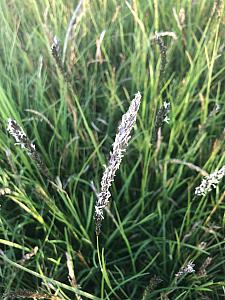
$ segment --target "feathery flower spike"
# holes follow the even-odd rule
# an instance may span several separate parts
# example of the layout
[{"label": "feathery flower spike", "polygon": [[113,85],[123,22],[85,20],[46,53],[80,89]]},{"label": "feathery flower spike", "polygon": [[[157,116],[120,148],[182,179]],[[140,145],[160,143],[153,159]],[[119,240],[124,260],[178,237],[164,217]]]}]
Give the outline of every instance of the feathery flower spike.
[{"label": "feathery flower spike", "polygon": [[152,141],[154,144],[157,140],[158,131],[163,125],[165,123],[169,124],[170,118],[169,119],[168,115],[170,112],[170,102],[168,102],[164,101],[162,106],[159,109],[156,114],[155,120],[154,129],[152,140]]},{"label": "feathery flower spike", "polygon": [[222,167],[222,168],[217,171],[216,171],[209,175],[204,178],[199,186],[195,188],[195,194],[199,196],[204,196],[210,191],[217,186],[225,175],[225,166]]},{"label": "feathery flower spike", "polygon": [[160,73],[161,81],[165,73],[165,69],[167,64],[167,48],[164,43],[163,39],[161,37],[157,32],[155,35],[156,44],[157,43],[158,45],[160,50],[161,60],[160,71],[161,75]]},{"label": "feathery flower spike", "polygon": [[8,123],[7,130],[11,136],[15,139],[16,143],[15,144],[20,146],[21,148],[26,150],[27,154],[36,162],[37,166],[42,173],[46,175],[44,176],[50,177],[49,174],[47,167],[46,167],[37,151],[35,146],[30,140],[25,133],[23,129],[19,126],[15,120],[9,119],[8,118]]},{"label": "feathery flower spike", "polygon": [[127,112],[123,116],[116,135],[115,140],[113,144],[113,149],[110,154],[110,158],[103,174],[101,182],[101,190],[97,197],[97,201],[95,207],[95,212],[94,217],[96,225],[96,234],[99,235],[100,233],[101,224],[104,218],[104,209],[106,209],[109,202],[109,199],[111,195],[109,191],[115,176],[116,172],[119,168],[123,157],[127,147],[129,141],[131,137],[131,132],[136,122],[137,114],[140,105],[141,97],[140,91],[135,96],[135,97],[131,102],[130,106]]},{"label": "feathery flower spike", "polygon": [[56,36],[55,36],[53,40],[52,47],[51,45],[51,50],[52,56],[53,56],[58,67],[66,82],[69,82],[69,77],[65,67],[64,66],[63,61],[62,63],[62,59],[60,43]]},{"label": "feathery flower spike", "polygon": [[191,261],[189,261],[186,265],[181,268],[178,273],[175,274],[176,277],[178,277],[188,274],[195,272],[194,268],[195,266],[195,264]]}]

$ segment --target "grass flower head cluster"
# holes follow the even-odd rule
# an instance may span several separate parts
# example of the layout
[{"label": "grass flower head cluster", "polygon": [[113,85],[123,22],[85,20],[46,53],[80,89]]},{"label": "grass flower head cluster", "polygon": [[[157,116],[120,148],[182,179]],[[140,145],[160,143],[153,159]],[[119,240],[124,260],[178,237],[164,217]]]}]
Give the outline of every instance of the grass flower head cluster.
[{"label": "grass flower head cluster", "polygon": [[193,273],[196,271],[194,270],[195,264],[191,261],[189,261],[185,266],[180,269],[178,273],[175,274],[176,278],[177,277],[183,276],[187,274]]},{"label": "grass flower head cluster", "polygon": [[8,121],[7,130],[11,136],[15,139],[17,145],[18,145],[27,152],[28,155],[35,161],[38,168],[45,176],[50,177],[49,172],[47,168],[36,149],[35,144],[33,144],[27,136],[23,129],[18,125],[16,121],[9,118]]},{"label": "grass flower head cluster", "polygon": [[96,224],[96,234],[99,235],[100,233],[101,224],[104,218],[104,210],[107,206],[109,202],[109,199],[111,195],[109,191],[111,185],[114,180],[115,175],[120,166],[123,157],[127,147],[129,141],[131,137],[131,131],[135,124],[139,107],[140,105],[141,95],[139,91],[135,96],[135,97],[132,101],[128,110],[123,116],[117,132],[113,146],[113,148],[108,164],[105,169],[101,182],[101,190],[99,194],[98,193],[98,198],[95,207],[95,216],[94,216]]},{"label": "grass flower head cluster", "polygon": [[210,191],[217,186],[225,175],[225,166],[222,167],[222,168],[217,171],[214,172],[203,179],[200,185],[201,186],[196,187],[195,192],[196,195],[200,196],[204,196]]},{"label": "grass flower head cluster", "polygon": [[158,131],[163,125],[165,123],[169,124],[170,118],[168,116],[170,112],[170,102],[164,101],[162,106],[161,106],[157,112],[155,119],[154,129],[153,142],[154,144],[157,139]]},{"label": "grass flower head cluster", "polygon": [[32,156],[35,151],[36,153],[36,149],[35,146],[28,138],[23,129],[19,126],[15,120],[9,119],[8,120],[7,130],[11,136],[15,139],[17,145],[19,145],[22,149],[26,149],[28,155],[31,156]]}]

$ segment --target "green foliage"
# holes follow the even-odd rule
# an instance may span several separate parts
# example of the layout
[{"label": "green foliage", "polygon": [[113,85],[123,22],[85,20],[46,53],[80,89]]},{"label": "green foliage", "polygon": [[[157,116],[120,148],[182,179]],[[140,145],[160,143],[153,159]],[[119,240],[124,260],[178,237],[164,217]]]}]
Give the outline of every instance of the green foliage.
[{"label": "green foliage", "polygon": [[[205,197],[197,197],[194,192],[202,177],[196,166],[210,173],[225,165],[225,154],[224,129],[225,125],[224,44],[225,23],[221,4],[213,9],[213,1],[163,0],[148,1],[84,0],[72,28],[65,54],[65,67],[69,81],[65,80],[51,53],[51,47],[54,35],[59,39],[62,51],[69,22],[78,1],[51,0],[35,1],[12,0],[0,2],[0,178],[0,242],[2,251],[0,255],[0,292],[9,298],[12,292],[21,297],[23,291],[35,291],[52,299],[95,299],[207,299],[223,299],[225,283],[224,198],[223,183]],[[142,101],[136,126],[120,169],[113,184],[110,211],[106,216],[102,228],[102,234],[96,239],[93,216],[96,196],[93,190],[93,183],[99,192],[101,178],[121,116],[128,108],[130,101],[138,90],[142,93]],[[48,180],[26,153],[16,145],[6,130],[8,118],[15,119],[35,145],[54,180]],[[153,142],[155,116],[165,100],[170,103],[169,124],[163,124],[157,143]],[[167,50],[167,63],[161,83],[160,71],[161,65],[160,50],[153,38],[156,32],[170,31],[176,33],[176,40],[168,36],[162,37]],[[189,261],[194,261],[195,272],[178,278],[174,275]],[[69,277],[66,252],[72,257],[75,282]],[[185,20],[181,27],[176,20],[182,7],[185,12]],[[212,258],[203,275],[199,270],[208,256]],[[220,105],[220,110],[215,113],[214,105]],[[31,251],[37,246],[37,254]],[[97,53],[98,43],[102,43]]]}]

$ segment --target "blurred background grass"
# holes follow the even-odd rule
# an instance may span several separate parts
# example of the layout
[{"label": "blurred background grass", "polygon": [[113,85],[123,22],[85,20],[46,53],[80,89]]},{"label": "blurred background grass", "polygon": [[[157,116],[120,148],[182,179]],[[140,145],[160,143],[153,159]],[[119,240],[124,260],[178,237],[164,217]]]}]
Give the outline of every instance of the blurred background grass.
[{"label": "blurred background grass", "polygon": [[[1,51],[0,69],[0,188],[9,188],[11,192],[0,197],[0,244],[3,251],[0,270],[2,295],[13,298],[12,292],[36,291],[50,297],[56,295],[61,299],[79,299],[77,292],[82,294],[82,299],[222,299],[224,295],[224,279],[225,269],[223,184],[205,197],[197,197],[194,193],[195,188],[200,182],[203,175],[184,163],[191,163],[210,173],[223,166],[225,161],[224,144],[224,101],[225,97],[224,12],[223,1],[160,0],[148,1],[84,0],[78,12],[62,57],[69,79],[67,83],[51,54],[52,37],[57,36],[63,49],[69,22],[78,2],[74,1],[51,0],[35,1],[0,1]],[[106,215],[99,241],[99,252],[97,248],[93,216],[96,197],[93,191],[93,184],[99,192],[101,176],[108,159],[118,123],[134,95],[139,90],[143,96],[137,123],[129,147],[113,185],[110,209],[113,216]],[[33,161],[14,142],[6,131],[7,118],[13,118],[22,126],[37,148],[54,179],[50,183],[40,172]],[[155,114],[165,100],[171,103],[170,122],[163,126],[160,138],[156,146],[153,141]],[[160,77],[160,53],[158,45],[152,41],[155,32],[173,31],[178,38],[162,37],[167,49],[167,63],[163,81]],[[177,279],[175,275],[183,265],[190,260],[194,261],[196,272]],[[76,284],[69,282],[66,252],[72,259]],[[207,257],[213,258],[204,275],[199,274]],[[37,246],[38,252],[29,259],[24,256]]]}]

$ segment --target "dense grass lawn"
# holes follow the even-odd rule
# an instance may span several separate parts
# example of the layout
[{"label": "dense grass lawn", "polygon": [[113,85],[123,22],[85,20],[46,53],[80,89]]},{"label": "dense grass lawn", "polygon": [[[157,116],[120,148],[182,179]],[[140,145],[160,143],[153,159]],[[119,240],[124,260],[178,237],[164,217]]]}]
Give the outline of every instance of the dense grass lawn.
[{"label": "dense grass lawn", "polygon": [[[1,0],[0,6],[0,213],[0,299],[108,299],[112,300],[185,299],[195,300],[225,299],[225,191],[224,187],[225,161],[225,32],[224,1],[194,0],[86,0],[80,1],[54,0]],[[104,214],[100,235],[96,235],[95,218],[96,202],[102,189],[101,181],[112,153],[114,138],[124,131],[125,114],[138,91],[141,95],[141,103],[126,151],[122,151],[124,156],[110,188],[111,197],[107,207],[100,209]]]}]

